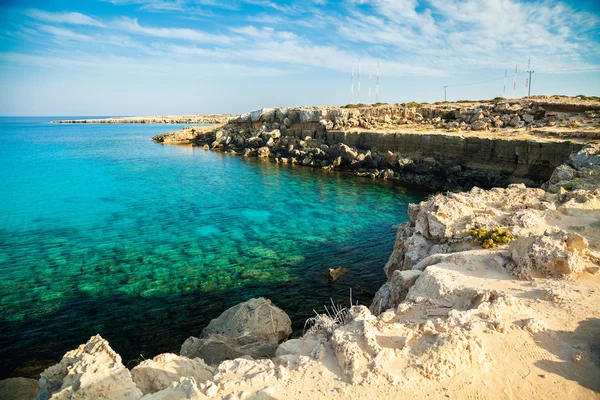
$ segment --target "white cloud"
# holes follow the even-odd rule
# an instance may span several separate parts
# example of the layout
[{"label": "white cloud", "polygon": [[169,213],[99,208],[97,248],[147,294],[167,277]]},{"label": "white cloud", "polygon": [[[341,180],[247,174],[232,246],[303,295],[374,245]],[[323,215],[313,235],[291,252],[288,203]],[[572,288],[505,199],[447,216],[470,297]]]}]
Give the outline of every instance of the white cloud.
[{"label": "white cloud", "polygon": [[60,23],[87,26],[104,27],[103,23],[87,15],[76,12],[50,12],[34,9],[24,10],[24,14],[34,19],[41,21],[55,23]]},{"label": "white cloud", "polygon": [[209,43],[227,44],[231,43],[236,39],[230,36],[210,34],[202,31],[188,28],[175,28],[153,27],[143,26],[138,23],[137,19],[125,18],[116,21],[111,25],[114,27],[135,34],[151,36],[169,39],[175,39]]},{"label": "white cloud", "polygon": [[569,67],[573,68],[590,67],[590,60],[598,48],[598,42],[587,34],[598,26],[599,18],[589,13],[577,11],[562,3],[549,1],[521,2],[514,0],[431,0],[419,2],[415,0],[349,0],[348,4],[355,8],[345,20],[330,18],[343,37],[356,43],[376,44],[387,48],[388,54],[393,54],[395,58],[404,57],[419,65],[429,65],[452,71],[483,67],[500,69],[531,58],[535,65],[556,68]]},{"label": "white cloud", "polygon": [[40,25],[38,28],[40,31],[48,33],[62,39],[66,39],[82,41],[86,41],[91,40],[91,36],[77,33],[65,28],[58,27],[45,25]]}]

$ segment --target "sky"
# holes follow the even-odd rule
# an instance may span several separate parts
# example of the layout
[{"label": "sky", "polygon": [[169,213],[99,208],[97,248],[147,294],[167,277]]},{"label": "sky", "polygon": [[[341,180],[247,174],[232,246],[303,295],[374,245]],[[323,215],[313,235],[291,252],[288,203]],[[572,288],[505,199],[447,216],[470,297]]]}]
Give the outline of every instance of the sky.
[{"label": "sky", "polygon": [[[531,94],[600,95],[600,2],[596,0],[555,1],[551,0],[314,0],[292,1],[256,0],[0,0],[0,115],[103,116],[211,113],[241,113],[264,107],[347,104],[351,102],[432,102],[445,100],[443,86],[447,86],[447,100],[525,96],[528,60],[532,73]],[[379,95],[376,99],[376,70],[379,63]],[[353,96],[351,92],[352,64],[355,68]],[[357,90],[360,63],[360,99]],[[515,67],[518,65],[514,92]]]}]

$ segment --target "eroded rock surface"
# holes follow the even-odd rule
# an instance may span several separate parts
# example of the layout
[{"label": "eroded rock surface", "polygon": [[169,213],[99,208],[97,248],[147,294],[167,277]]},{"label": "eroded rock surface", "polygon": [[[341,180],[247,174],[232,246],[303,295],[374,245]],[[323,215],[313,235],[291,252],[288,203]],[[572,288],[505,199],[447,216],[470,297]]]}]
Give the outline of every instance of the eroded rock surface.
[{"label": "eroded rock surface", "polygon": [[73,351],[67,352],[59,363],[45,370],[42,374],[39,382],[40,388],[40,399],[88,399],[99,398],[115,400],[133,400],[138,399],[142,396],[142,392],[136,386],[132,379],[130,372],[121,362],[121,358],[100,335],[96,335]]},{"label": "eroded rock surface", "polygon": [[213,378],[213,370],[201,358],[189,358],[169,353],[165,353],[157,356],[150,360],[145,360],[131,370],[133,380],[138,388],[145,394],[154,393],[168,388],[174,383],[178,383],[181,378],[193,378],[195,383],[202,383]]},{"label": "eroded rock surface", "polygon": [[264,340],[268,342],[279,343],[287,338],[292,332],[290,319],[284,311],[272,304],[270,300],[262,298],[255,298],[234,306],[225,311],[217,318],[212,320],[209,324],[202,332],[201,337],[206,337],[211,334],[221,334],[236,339],[246,336],[256,337]]}]

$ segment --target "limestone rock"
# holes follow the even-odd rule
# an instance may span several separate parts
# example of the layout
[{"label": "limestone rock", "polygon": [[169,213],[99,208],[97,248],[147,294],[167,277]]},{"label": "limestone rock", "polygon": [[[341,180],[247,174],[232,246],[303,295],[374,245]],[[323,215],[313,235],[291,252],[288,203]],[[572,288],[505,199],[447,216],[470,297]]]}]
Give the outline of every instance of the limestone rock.
[{"label": "limestone rock", "polygon": [[473,122],[472,121],[471,126],[472,130],[484,130],[486,129],[488,125],[485,121],[481,120],[478,120]]},{"label": "limestone rock", "polygon": [[230,360],[249,355],[254,358],[270,358],[274,357],[278,344],[275,342],[270,342],[257,337],[247,336],[235,339],[219,334],[210,334],[201,339],[193,337],[188,338],[183,344],[180,351],[180,355],[191,358],[200,358],[210,365],[217,365],[226,360]]},{"label": "limestone rock", "polygon": [[523,121],[528,124],[533,122],[535,118],[534,117],[534,116],[529,114],[525,114],[524,116],[523,114]]},{"label": "limestone rock", "polygon": [[588,243],[584,237],[575,233],[558,232],[558,234],[549,236],[541,236],[521,237],[510,243],[511,256],[515,263],[513,273],[521,278],[531,278],[536,273],[546,277],[558,277],[571,279],[582,273],[586,267],[584,259],[587,253]]},{"label": "limestone rock", "polygon": [[136,385],[144,394],[153,393],[169,388],[171,384],[179,382],[180,378],[187,377],[194,378],[195,383],[201,383],[207,380],[212,379],[213,373],[212,369],[206,365],[202,359],[198,358],[193,359],[169,353],[165,353],[157,356],[150,360],[145,360],[131,370],[132,378]]},{"label": "limestone rock", "polygon": [[246,336],[250,336],[260,338],[268,342],[279,343],[286,339],[292,332],[290,319],[284,311],[272,304],[270,300],[262,298],[255,298],[234,306],[225,311],[218,317],[212,320],[206,328],[202,331],[201,338],[206,337],[211,334],[222,334],[231,338],[236,339]]},{"label": "limestone rock", "polygon": [[482,364],[485,360],[485,353],[481,341],[476,338],[465,335],[447,335],[449,336],[432,337],[425,337],[420,340],[416,341],[411,350],[418,355],[421,360],[419,367],[422,375],[433,380],[440,380],[451,377],[463,370],[474,364]]},{"label": "limestone rock", "polygon": [[191,378],[182,378],[179,380],[174,382],[166,388],[157,392],[143,396],[140,400],[201,400],[209,398],[198,389],[195,379],[190,377]]},{"label": "limestone rock", "polygon": [[486,290],[475,286],[470,285],[468,281],[464,279],[464,274],[457,271],[460,267],[452,263],[442,262],[427,267],[423,273],[408,292],[406,299],[413,302],[421,302],[425,301],[436,306],[461,310],[467,310],[473,308],[476,303],[480,301]]},{"label": "limestone rock", "polygon": [[87,399],[98,398],[120,400],[139,399],[143,393],[135,386],[129,370],[122,364],[121,358],[99,334],[90,338],[88,342],[71,351],[67,352],[59,363],[47,369],[41,374],[40,382],[40,399]]},{"label": "limestone rock", "polygon": [[421,271],[413,270],[400,271],[396,270],[392,275],[388,281],[377,291],[370,307],[370,311],[375,315],[379,315],[382,312],[388,309],[397,307],[405,298],[409,290],[415,283],[422,273]]},{"label": "limestone rock", "polygon": [[257,156],[261,158],[269,157],[270,153],[270,151],[268,147],[265,146],[263,147],[258,148],[257,152]]},{"label": "limestone rock", "polygon": [[17,377],[19,378],[10,378],[0,381],[0,399],[7,400],[35,400],[40,392],[40,389],[37,381],[27,378]]},{"label": "limestone rock", "polygon": [[225,361],[220,364],[214,376],[214,382],[219,386],[217,387],[224,390],[241,389],[247,387],[251,387],[255,390],[260,390],[276,383],[285,381],[286,377],[280,366],[276,366],[271,360],[252,360],[241,358],[233,360]]}]

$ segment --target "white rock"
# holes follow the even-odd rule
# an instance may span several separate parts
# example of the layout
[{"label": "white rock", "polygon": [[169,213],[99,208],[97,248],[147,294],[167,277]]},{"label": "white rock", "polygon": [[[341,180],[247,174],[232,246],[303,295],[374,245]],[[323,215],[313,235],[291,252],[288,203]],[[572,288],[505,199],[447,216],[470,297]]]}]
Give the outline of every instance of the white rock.
[{"label": "white rock", "polygon": [[75,350],[66,353],[60,363],[46,369],[42,374],[39,382],[41,390],[39,399],[89,399],[100,398],[114,400],[130,400],[139,399],[143,393],[135,386],[129,370],[122,364],[121,358],[99,334],[90,338],[88,342],[80,346]]},{"label": "white rock", "polygon": [[201,383],[207,380],[212,379],[213,371],[202,359],[198,358],[192,359],[169,353],[165,353],[157,356],[150,360],[146,360],[131,370],[133,380],[138,388],[145,394],[158,392],[171,386],[172,383],[177,382],[183,377],[193,378],[196,383]]}]

